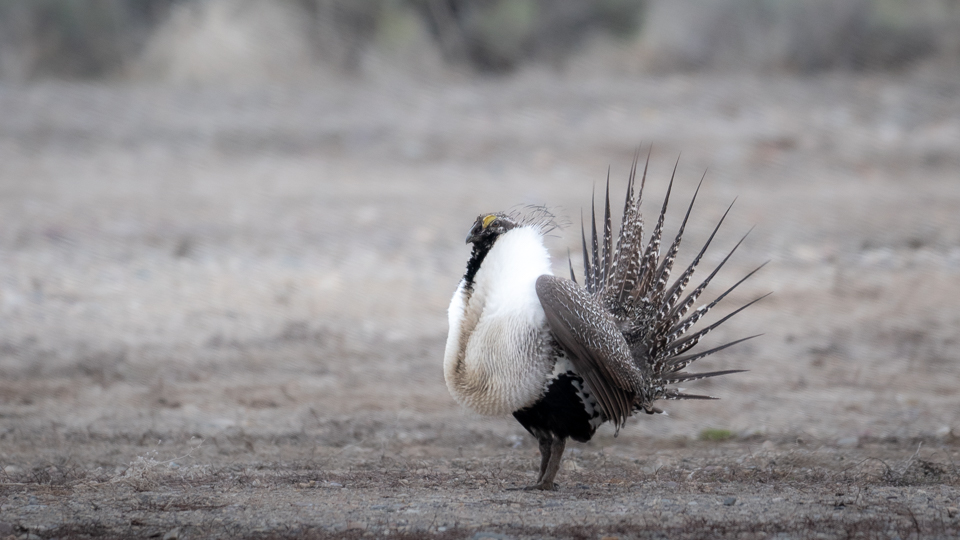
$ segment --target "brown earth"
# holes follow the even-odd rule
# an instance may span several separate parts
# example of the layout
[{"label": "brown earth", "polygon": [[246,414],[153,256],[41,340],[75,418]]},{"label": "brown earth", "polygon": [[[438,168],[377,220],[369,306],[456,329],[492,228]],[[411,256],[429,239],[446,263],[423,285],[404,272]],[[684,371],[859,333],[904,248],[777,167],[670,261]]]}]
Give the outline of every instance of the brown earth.
[{"label": "brown earth", "polygon": [[[899,75],[833,75],[807,78],[701,75],[625,78],[531,72],[504,80],[338,81],[292,87],[226,89],[49,83],[0,90],[0,538],[166,537],[192,538],[351,537],[379,536],[457,538],[954,537],[960,534],[960,365],[957,350],[960,295],[960,76],[922,71]],[[477,213],[544,202],[574,222],[611,164],[615,190],[621,189],[634,149],[653,142],[647,214],[653,213],[680,150],[676,202],[688,198],[705,168],[708,172],[681,260],[687,262],[731,200],[738,199],[706,262],[715,264],[747,229],[757,226],[713,287],[715,294],[767,259],[772,262],[730,299],[724,311],[771,289],[774,295],[726,323],[706,344],[762,332],[764,336],[705,360],[704,369],[747,368],[749,372],[690,387],[723,398],[715,402],[667,402],[668,416],[634,418],[616,439],[607,427],[590,443],[570,445],[556,493],[508,491],[531,481],[538,458],[534,441],[510,418],[483,419],[461,411],[445,391],[440,366],[446,329],[445,308],[469,254],[462,237]],[[580,233],[571,226],[551,240],[560,272]],[[681,214],[679,202],[667,222],[675,229]]]}]

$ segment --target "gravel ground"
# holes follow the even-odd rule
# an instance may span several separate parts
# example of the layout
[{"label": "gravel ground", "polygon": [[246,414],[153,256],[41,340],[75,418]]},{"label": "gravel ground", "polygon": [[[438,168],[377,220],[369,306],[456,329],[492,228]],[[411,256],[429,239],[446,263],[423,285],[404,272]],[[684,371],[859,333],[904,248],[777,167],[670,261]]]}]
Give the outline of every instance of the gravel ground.
[{"label": "gravel ground", "polygon": [[[960,367],[957,350],[960,295],[960,76],[923,70],[899,75],[834,75],[804,78],[702,75],[626,77],[530,72],[506,80],[335,81],[312,85],[227,89],[50,83],[0,88],[0,538],[308,538],[385,536],[455,538],[954,537],[960,534]],[[556,493],[508,491],[531,481],[538,460],[535,442],[511,419],[483,418],[461,411],[446,393],[440,368],[446,329],[445,309],[469,254],[462,237],[477,214],[525,203],[546,203],[574,222],[610,165],[615,190],[622,190],[634,149],[653,142],[647,214],[654,212],[680,151],[675,202],[688,198],[705,169],[709,171],[680,261],[688,261],[732,199],[738,199],[706,262],[715,264],[746,230],[756,227],[713,287],[721,290],[764,261],[772,262],[732,297],[727,308],[771,290],[774,294],[710,335],[709,344],[760,332],[765,336],[714,356],[702,368],[751,370],[722,380],[693,383],[690,389],[722,397],[717,402],[667,402],[668,417],[635,417],[617,437],[604,427],[592,443],[570,445]],[[559,272],[580,234],[571,226],[550,240]],[[667,221],[676,228],[682,202]]]}]

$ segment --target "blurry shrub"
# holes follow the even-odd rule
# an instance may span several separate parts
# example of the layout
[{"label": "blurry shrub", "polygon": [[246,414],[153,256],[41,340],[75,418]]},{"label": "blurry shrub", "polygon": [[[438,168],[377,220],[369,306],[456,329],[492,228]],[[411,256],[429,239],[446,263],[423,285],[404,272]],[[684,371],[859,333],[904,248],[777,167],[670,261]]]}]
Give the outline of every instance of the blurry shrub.
[{"label": "blurry shrub", "polygon": [[178,83],[228,83],[291,80],[311,74],[315,63],[309,36],[311,21],[296,2],[279,0],[205,0],[179,3],[173,6],[168,17],[151,35],[143,53],[129,72],[141,78],[158,79]]},{"label": "blurry shrub", "polygon": [[[591,2],[580,0],[0,0],[0,79],[26,79],[41,76],[100,77],[122,72],[145,56],[177,73],[177,61],[197,74],[209,65],[215,78],[226,65],[249,58],[266,66],[300,66],[304,48],[309,61],[352,71],[359,70],[369,50],[407,47],[399,62],[416,62],[419,57],[441,54],[446,63],[467,66],[480,72],[506,73],[530,61],[561,65],[591,36],[602,35],[636,39],[623,61],[661,69],[786,69],[807,72],[829,69],[892,69],[939,52],[955,61],[960,54],[960,0],[598,0]],[[291,23],[290,36],[277,29],[280,20]],[[265,20],[259,13],[288,13]],[[266,69],[267,76],[276,78],[276,69]],[[299,57],[287,63],[282,59],[291,54]],[[217,50],[226,55],[215,60]]]},{"label": "blurry shrub", "polygon": [[347,70],[356,70],[361,62],[364,51],[379,38],[392,34],[395,39],[398,30],[410,32],[410,12],[415,13],[421,20],[448,63],[468,66],[482,72],[507,72],[526,62],[547,61],[553,63],[561,62],[592,32],[605,32],[624,37],[632,36],[636,31],[644,0],[600,0],[592,3],[579,0],[299,0],[316,22],[314,36],[320,56]]},{"label": "blurry shrub", "polygon": [[[270,0],[0,0],[0,78],[28,78],[47,75],[67,77],[97,77],[116,73],[138,58],[149,43],[159,41],[174,49],[184,46],[175,39],[150,40],[157,28],[173,24],[176,28],[163,30],[171,36],[188,34],[199,41],[198,32],[214,27],[214,16],[247,26],[250,19],[238,12],[263,10],[259,3],[280,3],[303,14],[316,60],[350,71],[359,68],[365,51],[388,35],[409,26],[411,13],[420,19],[447,62],[467,65],[484,72],[506,72],[528,61],[560,62],[591,32],[608,32],[627,37],[635,31],[643,0],[600,0],[592,3],[579,0]],[[148,51],[154,66],[166,63],[156,45]]]},{"label": "blurry shrub", "polygon": [[169,6],[175,0],[0,0],[0,77],[22,79],[40,76],[97,77],[114,73],[133,55],[141,49],[152,28],[164,17]]},{"label": "blurry shrub", "polygon": [[379,28],[392,23],[394,19],[391,15],[399,0],[298,0],[310,18],[312,30],[311,35],[319,59],[347,71],[355,71],[359,68],[363,53],[373,40]]},{"label": "blurry shrub", "polygon": [[592,3],[575,0],[409,0],[422,13],[448,61],[468,64],[481,72],[500,72],[509,71],[526,61],[546,61],[553,64],[559,64],[592,33],[603,32],[621,36],[630,36],[636,31],[642,11],[644,0],[600,0]]},{"label": "blurry shrub", "polygon": [[786,69],[808,72],[839,68],[852,69],[896,68],[934,53],[947,34],[960,30],[956,17],[950,18],[952,0],[716,0],[709,2],[694,0],[658,0],[652,4],[644,31],[644,47],[652,66],[665,69],[736,68]]}]

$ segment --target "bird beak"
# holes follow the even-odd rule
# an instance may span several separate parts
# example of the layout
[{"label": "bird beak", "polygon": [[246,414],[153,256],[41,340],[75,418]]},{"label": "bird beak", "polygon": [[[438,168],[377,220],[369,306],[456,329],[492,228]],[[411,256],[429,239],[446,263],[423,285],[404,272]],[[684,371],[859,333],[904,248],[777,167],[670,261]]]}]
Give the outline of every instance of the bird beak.
[{"label": "bird beak", "polygon": [[479,219],[470,230],[466,238],[466,244],[472,243],[478,240],[483,230],[481,221]]}]

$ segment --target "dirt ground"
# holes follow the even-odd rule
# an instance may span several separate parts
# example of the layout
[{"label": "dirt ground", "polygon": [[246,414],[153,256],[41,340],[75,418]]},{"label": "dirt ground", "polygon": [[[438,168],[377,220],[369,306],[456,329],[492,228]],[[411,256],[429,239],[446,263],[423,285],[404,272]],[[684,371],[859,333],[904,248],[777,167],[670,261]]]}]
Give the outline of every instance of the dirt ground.
[{"label": "dirt ground", "polygon": [[[950,538],[960,535],[960,357],[960,76],[922,70],[898,75],[829,75],[806,78],[700,75],[626,77],[530,72],[506,79],[344,81],[239,89],[148,87],[120,83],[0,85],[0,538],[602,538]],[[716,402],[666,402],[667,416],[633,418],[617,437],[606,426],[590,444],[570,444],[556,493],[509,491],[532,481],[538,456],[535,443],[512,418],[481,418],[459,410],[444,388],[441,366],[448,302],[470,253],[462,238],[477,214],[525,203],[546,203],[574,223],[611,165],[614,191],[621,191],[634,149],[653,143],[647,215],[654,212],[681,151],[671,228],[705,169],[707,176],[681,257],[687,262],[729,203],[737,201],[707,260],[714,264],[753,225],[754,231],[712,287],[715,295],[755,266],[771,260],[715,317],[768,290],[775,294],[725,324],[705,345],[761,332],[763,336],[705,360],[701,369],[745,368],[747,372],[689,388],[723,398]],[[551,239],[559,273],[580,232],[571,226]]]}]

